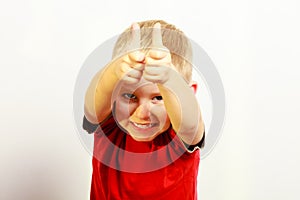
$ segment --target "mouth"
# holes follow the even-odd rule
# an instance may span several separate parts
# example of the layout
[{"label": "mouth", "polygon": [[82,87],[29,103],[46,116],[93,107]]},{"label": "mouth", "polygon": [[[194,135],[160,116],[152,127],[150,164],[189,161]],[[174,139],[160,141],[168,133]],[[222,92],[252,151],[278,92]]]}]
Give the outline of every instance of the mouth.
[{"label": "mouth", "polygon": [[148,129],[154,127],[158,125],[158,123],[143,123],[131,122],[131,124],[135,127],[139,129]]}]

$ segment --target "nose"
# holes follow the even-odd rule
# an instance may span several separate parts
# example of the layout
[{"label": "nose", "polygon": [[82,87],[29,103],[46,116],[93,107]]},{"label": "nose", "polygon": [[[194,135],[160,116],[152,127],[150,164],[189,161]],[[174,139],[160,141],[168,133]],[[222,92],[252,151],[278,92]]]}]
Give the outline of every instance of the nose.
[{"label": "nose", "polygon": [[139,119],[145,120],[149,120],[150,118],[150,103],[148,102],[141,102],[137,108],[136,109],[134,113],[135,117]]}]

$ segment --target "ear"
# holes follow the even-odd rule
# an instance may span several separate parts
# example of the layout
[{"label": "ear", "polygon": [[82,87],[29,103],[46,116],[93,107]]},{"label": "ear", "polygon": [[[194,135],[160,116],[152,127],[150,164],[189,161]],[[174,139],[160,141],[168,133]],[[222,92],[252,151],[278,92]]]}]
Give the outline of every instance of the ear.
[{"label": "ear", "polygon": [[192,90],[193,90],[194,94],[196,94],[198,86],[197,82],[193,81],[191,81],[191,83],[189,85]]}]

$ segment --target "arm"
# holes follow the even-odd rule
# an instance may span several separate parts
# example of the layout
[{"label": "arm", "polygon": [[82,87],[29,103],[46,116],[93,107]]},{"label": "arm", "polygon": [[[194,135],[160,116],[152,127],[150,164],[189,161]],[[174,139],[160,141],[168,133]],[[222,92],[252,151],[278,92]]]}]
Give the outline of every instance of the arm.
[{"label": "arm", "polygon": [[[126,84],[131,84],[139,82],[142,75],[142,71],[144,68],[144,62],[145,56],[143,52],[136,51],[123,56],[109,64],[102,70],[97,73],[92,80],[87,90],[85,98],[84,112],[86,117],[88,121],[92,123],[97,124],[103,121],[111,112],[112,107],[111,104],[111,99],[113,91],[117,83],[121,80]],[[140,33],[138,24],[132,24],[132,46],[138,46],[140,41],[139,42]]]},{"label": "arm", "polygon": [[199,106],[196,98],[191,88],[179,74],[176,71],[172,70],[169,73],[169,78],[166,82],[157,84],[163,97],[165,106],[173,127],[176,132],[179,136],[185,143],[193,145],[199,143],[203,136],[204,130],[204,125],[201,114]]},{"label": "arm", "polygon": [[115,85],[118,81],[118,79],[114,72],[114,68],[113,64],[107,66],[102,70],[97,73],[92,80],[87,90],[85,98],[84,112],[86,117],[88,121],[94,124],[99,124],[97,123],[101,122],[110,114],[111,110],[111,103],[110,101],[113,89]]},{"label": "arm", "polygon": [[160,31],[160,25],[156,24],[153,31],[153,49],[151,50],[146,58],[146,66],[144,72],[144,79],[157,83],[158,87],[163,98],[166,109],[174,130],[175,130],[178,135],[185,143],[193,145],[198,143],[202,139],[204,131],[204,126],[199,106],[196,98],[191,88],[182,77],[175,69],[171,61],[171,56],[168,50],[163,46]]}]

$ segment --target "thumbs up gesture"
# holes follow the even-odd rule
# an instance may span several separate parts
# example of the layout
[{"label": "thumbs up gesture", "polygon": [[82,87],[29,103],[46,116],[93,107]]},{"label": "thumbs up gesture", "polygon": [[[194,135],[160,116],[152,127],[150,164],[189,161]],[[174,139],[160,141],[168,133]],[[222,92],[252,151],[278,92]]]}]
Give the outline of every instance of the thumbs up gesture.
[{"label": "thumbs up gesture", "polygon": [[162,40],[161,27],[160,23],[156,23],[153,28],[152,35],[152,43],[150,49],[145,58],[145,67],[144,71],[143,76],[146,80],[156,83],[160,83],[162,84],[166,82],[169,78],[170,74],[169,72],[174,68],[171,61],[171,55],[169,51],[163,44]]},{"label": "thumbs up gesture", "polygon": [[173,66],[171,60],[171,55],[169,51],[163,44],[162,40],[161,27],[160,23],[156,23],[153,28],[152,35],[152,43],[148,52],[146,53],[140,50],[140,28],[138,24],[134,23],[131,27],[131,40],[130,49],[138,49],[122,57],[117,65],[116,73],[120,80],[128,84],[134,84],[139,82],[142,77],[146,80],[155,83],[163,83],[167,81],[169,77],[169,72]]},{"label": "thumbs up gesture", "polygon": [[[117,63],[113,66],[115,66],[115,70],[117,77],[125,83],[128,84],[135,84],[139,82],[143,74],[143,72],[145,64],[145,53],[139,50],[134,51],[129,53],[117,60]],[[131,27],[131,40],[130,49],[139,49],[140,47],[140,28],[138,24],[134,23]]]}]

